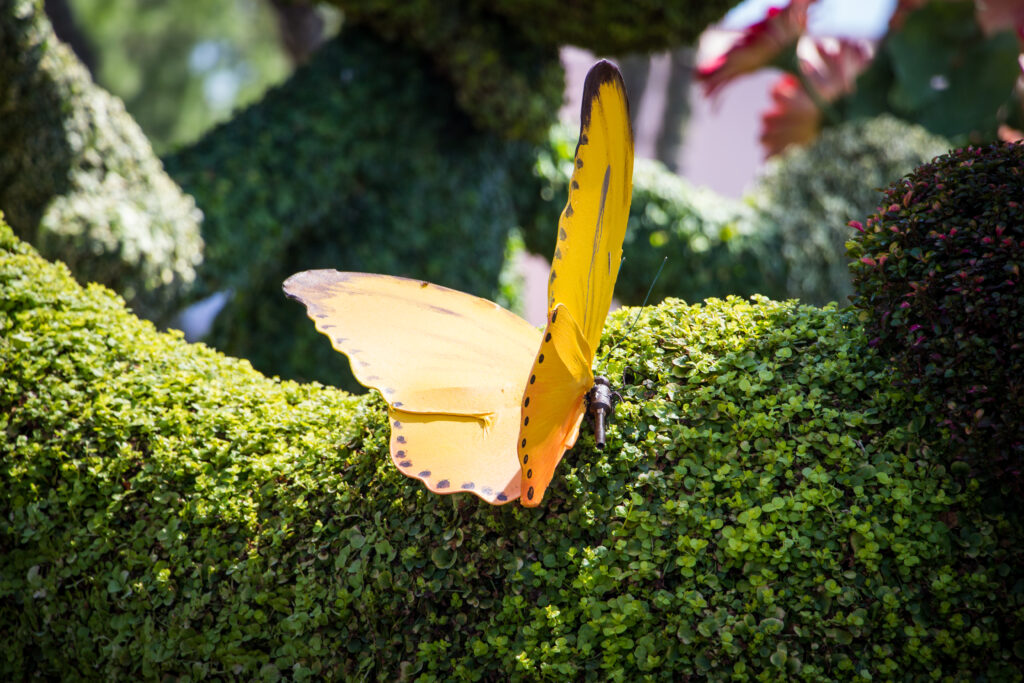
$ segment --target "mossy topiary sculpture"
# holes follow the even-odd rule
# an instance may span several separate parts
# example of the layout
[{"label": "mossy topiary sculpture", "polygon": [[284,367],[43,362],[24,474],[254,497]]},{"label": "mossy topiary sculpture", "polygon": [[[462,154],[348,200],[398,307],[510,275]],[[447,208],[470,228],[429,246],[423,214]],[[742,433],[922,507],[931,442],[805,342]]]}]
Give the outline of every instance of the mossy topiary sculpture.
[{"label": "mossy topiary sculpture", "polygon": [[909,389],[925,391],[931,398],[932,416],[963,446],[950,451],[994,479],[998,486],[1022,491],[1024,484],[1024,290],[1021,279],[1024,268],[1024,142],[957,150],[922,166],[887,189],[878,211],[871,215],[849,246],[857,295],[853,302],[864,311],[862,318],[880,351],[901,373]]},{"label": "mossy topiary sculpture", "polygon": [[734,298],[691,307],[674,300],[648,310],[625,340],[626,312],[613,314],[604,343],[623,342],[602,369],[619,378],[623,399],[603,452],[585,435],[566,460],[544,506],[532,512],[513,504],[498,509],[464,496],[434,497],[388,462],[386,412],[379,398],[262,378],[246,364],[154,330],[102,287],[79,288],[64,268],[46,263],[0,225],[0,544],[0,670],[5,678],[184,678],[620,680],[843,680],[953,678],[1014,680],[1024,663],[1021,521],[993,506],[978,506],[976,484],[942,466],[945,442],[921,437],[916,396],[892,385],[886,360],[872,352],[853,312]]},{"label": "mossy topiary sculpture", "polygon": [[193,201],[168,178],[144,135],[118,100],[93,84],[87,70],[55,36],[39,0],[15,0],[0,9],[0,155],[0,207],[19,236],[32,242],[48,257],[65,261],[81,282],[98,281],[119,291],[138,314],[156,319],[172,314],[195,278],[195,271],[203,258],[199,228],[201,216]]},{"label": "mossy topiary sculpture", "polygon": [[562,70],[558,60],[558,48],[570,43],[606,57],[694,44],[705,27],[723,16],[736,0],[694,1],[656,1],[630,5],[604,0],[574,5],[546,0],[483,2],[479,0],[458,0],[442,3],[425,0],[397,3],[378,0],[331,0],[345,12],[346,21],[370,26],[375,32],[423,54],[450,85],[456,101],[478,127],[509,138],[541,142],[563,97]]}]

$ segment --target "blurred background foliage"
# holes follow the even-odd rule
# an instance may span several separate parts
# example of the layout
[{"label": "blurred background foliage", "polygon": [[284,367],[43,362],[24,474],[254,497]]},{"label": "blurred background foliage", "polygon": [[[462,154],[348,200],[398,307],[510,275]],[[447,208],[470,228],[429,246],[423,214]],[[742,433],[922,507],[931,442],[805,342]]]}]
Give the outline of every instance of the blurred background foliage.
[{"label": "blurred background foliage", "polygon": [[125,106],[146,133],[158,154],[196,140],[204,131],[229,118],[233,110],[258,100],[270,86],[285,81],[293,67],[279,34],[274,6],[265,0],[228,0],[222,3],[192,0],[170,3],[141,0],[49,0],[46,7],[51,17],[59,11],[52,6],[66,2],[74,23],[70,30],[79,29],[86,46],[86,61],[97,83],[125,101]]},{"label": "blurred background foliage", "polygon": [[[772,64],[790,68],[789,100],[773,90],[773,110],[765,114],[765,133],[780,152],[744,199],[733,200],[693,186],[671,167],[683,139],[693,44],[708,24],[722,16],[734,2],[649,3],[627,11],[615,2],[592,3],[583,11],[552,2],[395,2],[363,0],[314,5],[282,0],[236,0],[211,5],[190,0],[170,5],[142,0],[51,0],[45,5],[58,33],[73,45],[100,85],[121,97],[165,164],[169,177],[194,198],[202,214],[203,261],[190,256],[195,273],[157,306],[140,297],[168,257],[154,251],[128,276],[105,280],[88,267],[89,258],[64,257],[81,276],[111,283],[141,313],[163,321],[180,306],[214,294],[229,302],[206,339],[228,353],[249,358],[264,372],[337,383],[345,362],[312,333],[277,287],[292,270],[330,266],[420,277],[511,303],[523,299],[507,263],[508,254],[550,254],[557,215],[564,201],[575,129],[554,124],[565,88],[558,49],[571,43],[622,62],[635,106],[655,73],[648,51],[670,48],[666,121],[646,152],[664,162],[638,159],[626,254],[616,294],[622,303],[639,303],[665,255],[669,260],[651,298],[763,294],[812,302],[845,301],[850,292],[843,245],[851,235],[846,223],[871,212],[881,187],[956,142],[988,140],[1020,117],[1014,92],[1019,44],[1006,26],[978,14],[981,3],[900,3],[888,31],[871,51],[840,40],[838,49],[813,38],[820,60],[813,68],[797,56],[810,0],[797,0],[744,32],[712,69],[698,68],[697,77],[726,79]],[[53,189],[41,198],[69,208],[59,213],[62,225],[105,224],[93,206]],[[128,237],[68,243],[72,252],[124,254]],[[102,164],[94,186],[135,176]],[[17,230],[16,201],[3,206]],[[19,7],[39,7],[41,0],[18,0]]]},{"label": "blurred background foliage", "polygon": [[750,198],[760,230],[755,232],[761,236],[774,235],[772,251],[778,260],[778,274],[785,279],[779,286],[785,296],[796,297],[807,303],[822,305],[830,301],[846,302],[853,292],[845,244],[855,233],[847,224],[870,214],[879,203],[879,189],[953,147],[950,141],[930,133],[922,126],[884,114],[875,118],[854,119],[826,129],[809,145],[792,147],[770,160]]}]

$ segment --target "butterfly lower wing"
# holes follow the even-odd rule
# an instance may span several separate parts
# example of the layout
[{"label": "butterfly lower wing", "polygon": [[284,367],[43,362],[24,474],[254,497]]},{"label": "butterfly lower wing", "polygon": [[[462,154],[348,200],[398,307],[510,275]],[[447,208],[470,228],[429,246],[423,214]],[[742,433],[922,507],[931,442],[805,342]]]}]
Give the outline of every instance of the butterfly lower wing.
[{"label": "butterfly lower wing", "polygon": [[610,305],[620,263],[632,192],[633,138],[624,84],[618,71],[610,62],[600,61],[590,70],[585,81],[581,115],[581,130],[567,204],[560,217],[557,243],[549,279],[548,307],[563,303],[579,325],[591,348],[596,350]]},{"label": "butterfly lower wing", "polygon": [[558,305],[551,313],[524,392],[517,447],[522,478],[520,501],[525,506],[531,507],[539,504],[565,451],[574,446],[585,411],[585,396],[592,386],[594,381],[590,366],[593,354],[580,328],[565,306]]},{"label": "butterfly lower wing", "polygon": [[520,415],[517,402],[513,409],[499,411],[493,424],[485,426],[480,419],[462,416],[410,413],[394,409],[389,410],[391,425],[390,451],[393,462],[401,472],[424,483],[430,491],[441,494],[469,492],[492,504],[502,504],[519,498],[521,481],[520,469],[514,446]]},{"label": "butterfly lower wing", "polygon": [[286,294],[304,304],[317,329],[330,338],[335,349],[348,356],[356,379],[366,386],[380,390],[391,407],[410,412],[470,415],[485,419],[502,406],[517,407],[528,369],[539,344],[539,332],[533,326],[493,302],[429,283],[392,276],[313,269],[292,276],[283,284]]}]

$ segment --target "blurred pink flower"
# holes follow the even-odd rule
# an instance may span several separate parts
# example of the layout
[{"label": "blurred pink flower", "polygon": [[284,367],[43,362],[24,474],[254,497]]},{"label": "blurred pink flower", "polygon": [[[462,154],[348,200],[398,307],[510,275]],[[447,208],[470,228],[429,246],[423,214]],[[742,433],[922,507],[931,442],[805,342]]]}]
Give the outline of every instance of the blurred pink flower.
[{"label": "blurred pink flower", "polygon": [[762,130],[760,140],[767,157],[780,154],[787,146],[807,144],[815,138],[820,130],[823,114],[818,103],[826,104],[854,91],[857,78],[873,58],[873,46],[866,41],[847,39],[824,39],[812,40],[804,37],[798,50],[802,75],[815,92],[812,98],[798,78],[791,74],[783,74],[771,90],[772,107],[762,115]]},{"label": "blurred pink flower", "polygon": [[805,144],[813,140],[817,134],[820,126],[821,112],[804,90],[798,78],[791,74],[783,74],[774,84],[770,93],[773,106],[762,114],[762,127],[760,141],[768,157],[778,154],[791,144]]},{"label": "blurred pink flower", "polygon": [[1023,41],[1024,39],[1024,0],[975,0],[975,13],[979,24],[983,32],[989,35],[1005,30],[1014,30]]},{"label": "blurred pink flower", "polygon": [[696,78],[703,83],[705,95],[709,97],[737,76],[755,71],[767,65],[786,48],[796,42],[806,28],[807,8],[814,0],[793,0],[785,7],[771,7],[763,20],[748,27],[740,38],[723,54],[705,64],[697,66]]}]

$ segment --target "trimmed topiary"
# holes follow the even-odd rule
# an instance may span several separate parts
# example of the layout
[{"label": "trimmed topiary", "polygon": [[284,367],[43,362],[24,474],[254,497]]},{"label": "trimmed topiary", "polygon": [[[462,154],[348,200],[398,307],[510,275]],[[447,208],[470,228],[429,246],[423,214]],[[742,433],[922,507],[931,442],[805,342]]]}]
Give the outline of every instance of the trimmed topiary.
[{"label": "trimmed topiary", "polygon": [[887,189],[880,207],[848,245],[857,295],[853,302],[864,311],[863,319],[880,351],[893,362],[911,388],[924,390],[931,399],[932,413],[962,447],[952,452],[996,479],[998,484],[1021,492],[1024,484],[1024,291],[1021,280],[1024,267],[1024,143],[1000,144],[980,148],[969,147],[950,153],[922,166]]},{"label": "trimmed topiary", "polygon": [[876,118],[855,120],[825,129],[813,143],[805,147],[794,147],[768,163],[750,197],[763,231],[775,233],[777,241],[777,259],[785,277],[784,296],[819,305],[832,301],[845,303],[853,292],[845,243],[852,235],[847,222],[867,216],[879,203],[882,188],[910,171],[915,167],[950,149],[950,143],[920,127],[885,114]]},{"label": "trimmed topiary", "polygon": [[261,371],[286,377],[336,383],[348,373],[346,360],[327,345],[281,293],[281,282],[295,271],[325,267],[415,277],[487,297],[496,291],[508,234],[518,221],[520,198],[539,192],[531,172],[534,149],[475,129],[455,103],[445,82],[424,69],[421,56],[352,27],[319,50],[290,80],[192,146],[166,159],[168,170],[194,196],[205,215],[206,262],[201,273],[204,292],[230,288],[234,297],[218,318],[209,342],[229,354],[247,358]]},{"label": "trimmed topiary", "polygon": [[174,312],[195,278],[195,270],[202,259],[201,216],[193,201],[167,176],[140,128],[126,112],[121,101],[93,84],[87,70],[55,36],[39,0],[14,0],[0,8],[0,207],[19,236],[30,241],[49,258],[64,260],[81,282],[96,281],[116,289],[140,315],[158,320]]},{"label": "trimmed topiary", "polygon": [[[651,293],[652,302],[671,295],[696,300],[714,296],[762,294],[782,295],[782,274],[775,254],[777,247],[768,234],[757,232],[752,212],[746,205],[692,186],[657,161],[637,158],[634,165],[633,196],[623,250],[624,254],[616,286],[616,299],[628,304],[641,304],[652,283],[652,278],[666,256],[668,260]],[[539,200],[523,230],[527,248],[535,253],[548,255],[554,252],[555,233],[550,227],[556,224],[567,195],[575,142],[571,132],[563,125],[551,130],[548,147],[542,148],[534,171],[542,184]]]},{"label": "trimmed topiary", "polygon": [[[852,312],[736,298],[691,307],[674,300],[649,309],[602,369],[627,380],[606,450],[597,451],[588,432],[566,458],[543,508],[492,507],[464,494],[437,497],[399,473],[387,456],[387,416],[381,399],[262,378],[247,365],[138,322],[105,288],[79,288],[63,268],[44,262],[0,224],[0,576],[0,673],[4,679],[143,678],[509,680],[728,680],[1015,679],[1024,664],[1021,585],[1024,553],[1020,520],[976,506],[976,484],[936,464],[946,443],[921,439],[915,396],[891,385],[886,361],[870,351]],[[606,344],[621,340],[629,312],[612,314]]]}]

